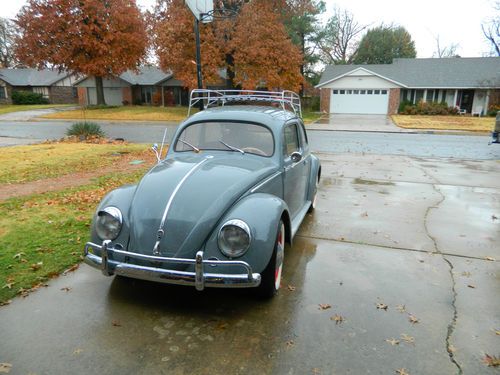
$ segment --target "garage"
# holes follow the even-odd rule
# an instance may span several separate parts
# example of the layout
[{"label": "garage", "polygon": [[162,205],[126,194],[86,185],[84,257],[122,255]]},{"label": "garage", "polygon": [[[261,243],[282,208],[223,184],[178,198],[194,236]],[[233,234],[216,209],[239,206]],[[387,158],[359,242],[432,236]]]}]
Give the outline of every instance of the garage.
[{"label": "garage", "polygon": [[333,89],[330,98],[330,113],[343,114],[387,114],[388,110],[389,94],[388,89]]},{"label": "garage", "polygon": [[[104,87],[104,93],[105,101],[107,105],[115,105],[117,106],[122,105],[123,98],[122,93],[122,87]],[[88,87],[87,89],[88,105],[96,105],[97,101],[96,88],[94,87]]]}]

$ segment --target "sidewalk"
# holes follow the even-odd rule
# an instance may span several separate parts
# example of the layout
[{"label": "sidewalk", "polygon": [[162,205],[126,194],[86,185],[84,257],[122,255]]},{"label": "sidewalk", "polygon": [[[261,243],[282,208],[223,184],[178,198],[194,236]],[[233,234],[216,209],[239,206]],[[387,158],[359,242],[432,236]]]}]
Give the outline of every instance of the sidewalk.
[{"label": "sidewalk", "polygon": [[461,131],[457,130],[420,129],[408,129],[397,127],[388,115],[363,115],[325,114],[320,119],[306,125],[307,131],[339,131],[362,132],[404,133],[411,134],[436,134],[459,135],[484,135],[489,133]]}]

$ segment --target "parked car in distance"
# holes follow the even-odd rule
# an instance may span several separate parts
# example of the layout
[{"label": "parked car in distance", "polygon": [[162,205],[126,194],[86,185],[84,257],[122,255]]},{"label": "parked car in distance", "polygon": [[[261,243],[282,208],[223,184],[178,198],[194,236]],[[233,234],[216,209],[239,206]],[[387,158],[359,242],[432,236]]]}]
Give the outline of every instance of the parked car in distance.
[{"label": "parked car in distance", "polygon": [[188,117],[177,129],[165,158],[158,157],[158,163],[135,185],[127,185],[110,192],[99,205],[94,215],[91,230],[91,241],[85,245],[85,262],[109,276],[113,274],[163,283],[195,286],[198,291],[208,287],[237,288],[254,287],[260,295],[268,297],[275,295],[280,286],[284,257],[285,242],[291,242],[307,212],[314,209],[321,170],[319,159],[310,152],[306,131],[301,117],[300,98],[292,92],[230,91],[192,90],[190,107],[203,103],[205,110]]}]

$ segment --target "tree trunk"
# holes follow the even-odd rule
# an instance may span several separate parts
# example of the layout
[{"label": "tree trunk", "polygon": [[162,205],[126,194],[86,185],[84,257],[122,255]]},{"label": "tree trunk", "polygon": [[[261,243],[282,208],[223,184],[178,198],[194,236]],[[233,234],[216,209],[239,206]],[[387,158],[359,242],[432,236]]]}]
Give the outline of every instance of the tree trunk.
[{"label": "tree trunk", "polygon": [[103,81],[102,77],[96,77],[98,76],[95,77],[96,89],[97,105],[106,105],[104,94],[103,85]]},{"label": "tree trunk", "polygon": [[234,70],[234,58],[232,54],[233,53],[229,53],[227,54],[226,55],[226,67],[227,71],[226,80],[226,88],[229,89],[235,89],[234,82],[235,75]]}]

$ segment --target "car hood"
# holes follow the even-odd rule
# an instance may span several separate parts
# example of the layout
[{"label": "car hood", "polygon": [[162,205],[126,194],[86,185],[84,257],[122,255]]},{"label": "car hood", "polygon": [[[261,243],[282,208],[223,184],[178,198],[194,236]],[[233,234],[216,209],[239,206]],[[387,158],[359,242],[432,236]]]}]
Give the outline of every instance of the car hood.
[{"label": "car hood", "polygon": [[160,242],[160,256],[187,258],[194,258],[195,253],[200,250],[222,215],[246,192],[261,180],[277,170],[277,166],[271,159],[249,155],[225,152],[221,155],[188,154],[167,159],[153,168],[139,183],[131,203],[128,218],[130,225],[129,251],[152,255],[162,221],[164,217],[163,236]]}]

